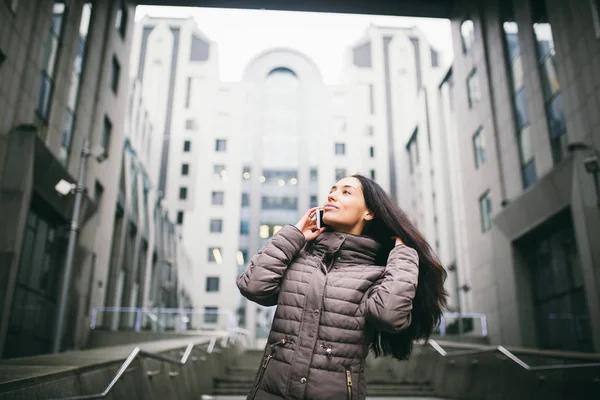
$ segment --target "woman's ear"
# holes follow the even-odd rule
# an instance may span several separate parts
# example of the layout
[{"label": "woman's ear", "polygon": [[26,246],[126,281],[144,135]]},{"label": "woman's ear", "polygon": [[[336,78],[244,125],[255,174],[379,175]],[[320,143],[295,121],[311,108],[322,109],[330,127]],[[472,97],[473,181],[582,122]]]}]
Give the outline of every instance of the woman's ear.
[{"label": "woman's ear", "polygon": [[364,218],[366,221],[370,221],[374,219],[374,214],[369,210],[367,210],[365,214]]}]

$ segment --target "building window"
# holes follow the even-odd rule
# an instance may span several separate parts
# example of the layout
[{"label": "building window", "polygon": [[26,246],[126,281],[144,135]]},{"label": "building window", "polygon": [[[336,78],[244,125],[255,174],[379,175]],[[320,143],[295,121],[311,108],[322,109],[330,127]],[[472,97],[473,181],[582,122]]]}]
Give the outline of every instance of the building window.
[{"label": "building window", "polygon": [[431,65],[434,69],[435,68],[439,66],[439,53],[432,48],[430,48],[431,58]]},{"label": "building window", "polygon": [[185,163],[181,165],[181,175],[184,176],[188,176],[189,174],[189,164]]},{"label": "building window", "polygon": [[210,233],[222,233],[223,229],[223,220],[221,219],[210,219]]},{"label": "building window", "polygon": [[479,78],[476,69],[473,70],[467,79],[468,99],[469,104],[469,108],[473,108],[476,103],[480,100],[481,96],[480,91]]},{"label": "building window", "polygon": [[178,211],[177,213],[176,222],[178,225],[182,225],[184,220],[184,212],[182,211]]},{"label": "building window", "polygon": [[590,0],[590,4],[592,9],[592,16],[597,38],[600,38],[600,0]]},{"label": "building window", "polygon": [[528,125],[518,133],[518,140],[519,154],[521,162],[521,168],[523,184],[524,188],[528,188],[535,183],[537,179],[537,175],[535,159],[531,135],[531,127]]},{"label": "building window", "polygon": [[113,92],[113,93],[117,94],[118,90],[121,70],[121,68],[120,64],[115,56],[113,56],[112,60],[112,64],[110,80],[110,87]]},{"label": "building window", "polygon": [[21,357],[38,353],[47,353],[51,352],[53,321],[51,317],[56,309],[60,276],[63,267],[61,261],[65,254],[64,246],[60,244],[61,238],[60,233],[62,222],[48,219],[50,215],[41,218],[35,211],[40,201],[35,193],[32,197],[32,208],[29,212],[24,229],[21,254],[12,305],[9,316],[10,322],[3,356],[9,358]]},{"label": "building window", "polygon": [[244,207],[249,207],[250,199],[249,193],[242,193],[241,202],[241,206]]},{"label": "building window", "polygon": [[370,171],[370,176],[372,180],[376,180],[376,170],[372,169]]},{"label": "building window", "polygon": [[370,112],[373,116],[375,110],[374,107],[375,107],[374,102],[375,102],[374,95],[374,88],[373,84],[369,84],[369,102]]},{"label": "building window", "polygon": [[375,149],[372,145],[369,150],[369,152],[370,158],[374,158],[375,156]]},{"label": "building window", "polygon": [[221,248],[219,247],[209,247],[208,250],[208,262],[214,262],[218,264],[222,264],[222,255]]},{"label": "building window", "polygon": [[109,153],[111,139],[112,133],[112,122],[107,118],[109,117],[105,116],[104,119],[103,129],[100,144],[101,146],[104,150],[104,158],[107,158]]},{"label": "building window", "polygon": [[188,191],[187,187],[180,187],[179,190],[179,199],[181,200],[185,200],[187,199]]},{"label": "building window", "polygon": [[204,307],[204,323],[207,324],[216,324],[218,321],[218,307]]},{"label": "building window", "polygon": [[216,139],[215,146],[215,151],[218,152],[224,152],[226,151],[227,143],[226,139]]},{"label": "building window", "polygon": [[347,176],[346,171],[346,169],[342,168],[336,168],[335,170],[335,174],[336,180],[340,180],[346,177]]},{"label": "building window", "polygon": [[191,141],[187,140],[185,140],[183,146],[183,151],[186,152],[190,152],[191,150]]},{"label": "building window", "polygon": [[220,179],[225,179],[227,175],[227,173],[225,165],[221,164],[215,164],[213,167],[213,176],[217,179],[222,180]]},{"label": "building window", "polygon": [[365,135],[370,137],[374,136],[374,129],[372,125],[368,125],[365,129]]},{"label": "building window", "polygon": [[224,203],[224,192],[222,191],[213,191],[212,194],[212,199],[211,201],[212,205],[223,205]]},{"label": "building window", "polygon": [[7,0],[4,2],[6,2],[10,9],[13,13],[16,13],[19,1],[20,0]]},{"label": "building window", "polygon": [[481,229],[483,233],[487,232],[491,229],[492,223],[492,204],[490,194],[490,192],[488,191],[480,197],[479,201],[481,224]]},{"label": "building window", "polygon": [[262,209],[267,210],[296,210],[298,205],[297,204],[297,197],[286,197],[266,196],[262,196]]},{"label": "building window", "polygon": [[115,27],[119,34],[123,40],[125,38],[128,19],[128,13],[127,6],[125,2],[121,2],[121,3],[117,12],[115,22]]},{"label": "building window", "polygon": [[524,75],[520,50],[519,33],[519,29],[515,20],[512,2],[508,2],[503,9],[503,17],[502,15],[506,58],[509,70],[512,92],[512,103],[515,116],[515,123],[521,168],[522,179],[524,188],[527,188],[535,183],[537,179],[535,160],[533,150],[531,144],[531,136],[530,125],[527,101],[527,90],[524,84]]},{"label": "building window", "polygon": [[338,155],[345,155],[345,143],[335,143],[335,154]]},{"label": "building window", "polygon": [[55,71],[58,64],[58,55],[62,38],[63,30],[63,23],[67,10],[63,1],[55,1],[53,7],[50,31],[45,44],[43,53],[41,77],[36,106],[36,114],[45,125],[48,121],[54,90],[54,81]]},{"label": "building window", "polygon": [[240,235],[248,235],[249,233],[249,221],[247,220],[241,220],[240,223]]},{"label": "building window", "polygon": [[538,347],[548,349],[564,351],[593,352],[593,330],[590,323],[592,319],[589,312],[581,257],[579,253],[571,214],[569,210],[560,213],[533,230],[517,242],[516,247],[530,282],[532,315],[535,319]]},{"label": "building window", "polygon": [[412,175],[414,173],[415,167],[419,165],[420,161],[418,142],[418,128],[416,128],[406,146],[407,151],[409,156],[408,158],[409,162],[409,171]]},{"label": "building window", "polygon": [[88,2],[83,5],[79,29],[79,34],[76,57],[73,64],[73,68],[67,101],[67,108],[65,114],[65,119],[62,136],[61,145],[59,152],[59,160],[67,166],[70,155],[73,131],[76,117],[77,102],[78,102],[81,75],[83,70],[83,65],[87,48],[87,37],[91,18],[92,8],[91,2]]},{"label": "building window", "polygon": [[484,132],[483,128],[480,128],[473,137],[473,146],[474,152],[475,168],[478,168],[484,164],[487,160]]},{"label": "building window", "polygon": [[187,119],[185,122],[185,129],[188,130],[195,130],[196,128],[196,123],[195,119]]},{"label": "building window", "polygon": [[556,56],[551,26],[548,20],[546,5],[544,0],[531,0],[532,18],[534,22],[533,28],[536,41],[537,56],[540,73],[550,137],[551,146],[554,163],[558,163],[563,160],[567,152],[567,139],[566,124],[561,94],[561,86],[558,78]]},{"label": "building window", "polygon": [[311,195],[310,198],[310,203],[309,207],[311,208],[319,206],[318,205],[318,196],[314,195]]},{"label": "building window", "polygon": [[208,60],[209,56],[210,44],[199,37],[195,35],[192,35],[191,45],[190,50],[190,61],[195,62],[203,62]]},{"label": "building window", "polygon": [[208,292],[219,292],[220,277],[207,277],[206,280],[206,286],[205,291]]},{"label": "building window", "polygon": [[250,171],[251,171],[250,167],[246,166],[244,168],[243,166],[243,171],[242,176],[244,180],[246,180],[250,179],[251,175]]},{"label": "building window", "polygon": [[472,46],[474,42],[474,24],[472,20],[467,19],[461,23],[461,30],[462,48],[464,54],[468,53]]},{"label": "building window", "polygon": [[317,182],[318,180],[318,170],[315,168],[311,168],[310,171],[310,181],[313,182]]},{"label": "building window", "polygon": [[265,239],[270,237],[270,230],[268,225],[261,225],[259,228],[259,234],[260,238]]},{"label": "building window", "polygon": [[100,205],[104,192],[104,188],[102,184],[98,181],[96,179],[94,187],[94,202],[99,209]]},{"label": "building window", "polygon": [[191,93],[192,87],[191,89],[192,83],[192,79],[193,78],[189,77],[187,79],[186,91],[185,102],[185,106],[186,110],[190,105]]}]

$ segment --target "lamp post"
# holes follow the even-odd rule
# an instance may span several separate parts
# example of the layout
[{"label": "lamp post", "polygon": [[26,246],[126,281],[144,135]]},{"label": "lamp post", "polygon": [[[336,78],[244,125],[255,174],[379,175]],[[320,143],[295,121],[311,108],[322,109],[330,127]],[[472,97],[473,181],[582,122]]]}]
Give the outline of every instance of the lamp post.
[{"label": "lamp post", "polygon": [[82,147],[76,184],[70,184],[62,179],[55,188],[59,194],[64,195],[75,192],[75,194],[73,210],[69,227],[69,237],[65,265],[61,281],[58,299],[58,305],[56,321],[54,328],[52,351],[56,353],[60,351],[66,315],[66,309],[73,266],[73,263],[79,228],[78,224],[80,217],[82,203],[85,190],[85,176],[88,156],[94,155],[98,162],[102,162],[105,157],[105,151],[102,147],[92,150],[89,149],[89,140],[85,139]]}]

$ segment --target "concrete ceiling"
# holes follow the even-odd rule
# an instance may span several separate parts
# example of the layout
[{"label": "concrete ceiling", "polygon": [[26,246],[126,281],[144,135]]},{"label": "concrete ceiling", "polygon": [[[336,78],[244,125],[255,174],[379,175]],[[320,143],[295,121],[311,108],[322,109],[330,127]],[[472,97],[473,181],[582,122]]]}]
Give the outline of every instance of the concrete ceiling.
[{"label": "concrete ceiling", "polygon": [[257,9],[296,11],[324,12],[381,15],[390,15],[416,17],[449,18],[455,0],[169,0],[138,0],[138,4],[143,5],[202,7]]}]

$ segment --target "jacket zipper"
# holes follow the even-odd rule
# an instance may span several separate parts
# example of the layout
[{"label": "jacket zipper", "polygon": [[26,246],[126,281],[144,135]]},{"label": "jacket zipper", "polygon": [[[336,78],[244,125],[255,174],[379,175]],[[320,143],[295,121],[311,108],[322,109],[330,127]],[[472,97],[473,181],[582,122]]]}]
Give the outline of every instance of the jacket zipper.
[{"label": "jacket zipper", "polygon": [[265,359],[263,363],[256,382],[249,397],[249,399],[253,400],[255,397],[264,374],[269,363],[273,356],[270,353]]},{"label": "jacket zipper", "polygon": [[352,382],[351,371],[347,369],[346,371],[347,387],[348,396],[348,400],[352,400]]},{"label": "jacket zipper", "polygon": [[286,339],[283,339],[270,345],[271,353],[265,359],[260,370],[259,375],[255,384],[249,397],[251,400],[255,398],[258,388],[262,380],[263,376],[270,361],[273,357],[273,353],[276,346],[284,346],[290,342]]}]

